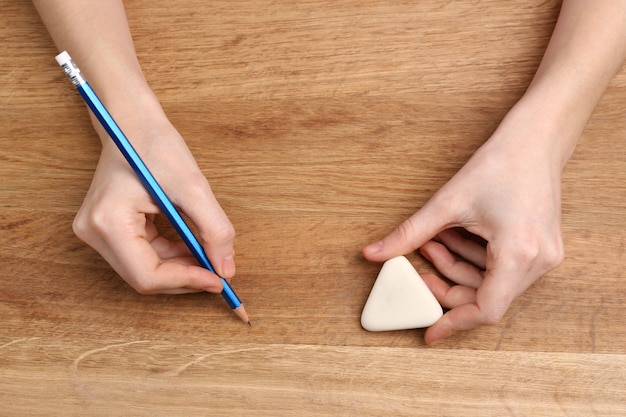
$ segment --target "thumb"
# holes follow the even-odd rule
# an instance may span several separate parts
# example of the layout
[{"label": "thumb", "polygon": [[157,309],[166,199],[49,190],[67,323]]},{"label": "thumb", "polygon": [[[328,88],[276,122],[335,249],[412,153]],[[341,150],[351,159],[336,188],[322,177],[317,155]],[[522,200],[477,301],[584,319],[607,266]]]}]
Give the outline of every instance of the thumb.
[{"label": "thumb", "polygon": [[363,249],[363,254],[369,261],[380,262],[385,261],[394,257],[410,253],[414,251],[430,240],[440,232],[452,226],[447,216],[447,211],[430,200],[425,206],[399,225],[389,234],[381,240],[370,244]]}]

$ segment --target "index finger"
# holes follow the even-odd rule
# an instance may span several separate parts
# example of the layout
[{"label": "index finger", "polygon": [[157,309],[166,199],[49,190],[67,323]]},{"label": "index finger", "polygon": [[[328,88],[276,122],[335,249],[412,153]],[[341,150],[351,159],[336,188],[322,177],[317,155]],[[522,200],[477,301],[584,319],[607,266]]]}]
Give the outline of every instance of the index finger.
[{"label": "index finger", "polygon": [[384,261],[393,257],[406,254],[412,252],[420,247],[439,233],[452,226],[451,221],[452,216],[449,211],[449,207],[438,203],[439,199],[437,195],[430,200],[419,210],[399,225],[389,234],[381,240],[371,244],[363,249],[363,253],[366,258],[372,261]]}]

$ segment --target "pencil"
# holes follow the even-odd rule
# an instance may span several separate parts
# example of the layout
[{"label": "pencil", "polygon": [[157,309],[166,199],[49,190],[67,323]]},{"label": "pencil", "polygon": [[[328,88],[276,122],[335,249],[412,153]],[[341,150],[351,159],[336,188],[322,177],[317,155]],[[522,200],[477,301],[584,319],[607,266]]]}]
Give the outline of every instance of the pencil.
[{"label": "pencil", "polygon": [[231,309],[245,322],[251,327],[251,324],[243,304],[227,281],[217,274],[201,245],[189,227],[156,180],[108,111],[89,84],[82,75],[78,67],[67,52],[63,51],[54,58],[63,69],[84,100],[116,145],[139,178],[148,192],[168,219],[181,238],[185,243],[200,265],[215,274],[221,279],[223,286],[221,294]]}]

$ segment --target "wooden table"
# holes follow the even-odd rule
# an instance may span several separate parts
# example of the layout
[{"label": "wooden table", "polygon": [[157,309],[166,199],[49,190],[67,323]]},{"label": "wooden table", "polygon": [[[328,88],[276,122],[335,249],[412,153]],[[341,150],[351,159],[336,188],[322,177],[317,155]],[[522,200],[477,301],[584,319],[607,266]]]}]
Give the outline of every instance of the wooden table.
[{"label": "wooden table", "polygon": [[[563,178],[563,225],[566,260],[516,300],[500,324],[457,335],[434,348],[424,346],[422,330],[368,333],[359,326],[360,313],[381,265],[363,260],[361,247],[381,237],[424,204],[487,139],[530,82],[551,33],[559,8],[559,1],[407,2],[318,1],[314,2],[131,0],[126,5],[141,64],[170,118],[182,133],[235,227],[238,273],[233,284],[246,305],[254,327],[243,325],[218,295],[148,296],[137,294],[90,248],[74,237],[70,225],[87,189],[99,155],[99,145],[82,102],[53,60],[56,50],[30,3],[0,0],[0,112],[0,414],[8,416],[209,416],[505,416],[614,416],[626,414],[625,216],[626,198],[626,71],[619,73],[593,115]],[[420,272],[433,268],[416,254],[408,256]]]}]

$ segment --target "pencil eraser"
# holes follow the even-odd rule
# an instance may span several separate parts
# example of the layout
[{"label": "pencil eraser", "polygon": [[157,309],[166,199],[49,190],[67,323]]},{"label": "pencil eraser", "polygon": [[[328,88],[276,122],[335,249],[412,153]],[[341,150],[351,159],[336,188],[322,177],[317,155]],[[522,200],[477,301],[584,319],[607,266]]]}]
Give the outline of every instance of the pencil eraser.
[{"label": "pencil eraser", "polygon": [[55,59],[59,66],[63,67],[65,65],[69,64],[73,61],[72,60],[68,52],[64,51],[56,55]]},{"label": "pencil eraser", "polygon": [[364,329],[373,332],[412,329],[429,327],[440,319],[443,315],[443,309],[421,277],[408,260],[403,256],[399,256],[386,261],[383,265],[369,295],[361,315],[361,324]]}]

